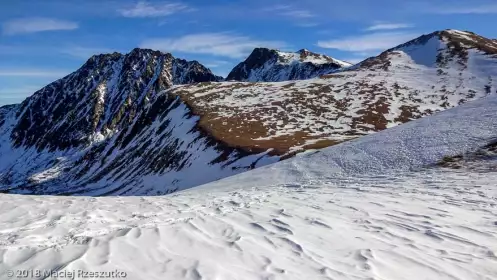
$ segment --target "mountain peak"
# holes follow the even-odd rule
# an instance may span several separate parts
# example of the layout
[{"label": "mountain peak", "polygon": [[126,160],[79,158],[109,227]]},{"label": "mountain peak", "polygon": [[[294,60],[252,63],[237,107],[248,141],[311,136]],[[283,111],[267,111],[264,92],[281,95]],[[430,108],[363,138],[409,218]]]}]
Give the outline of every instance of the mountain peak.
[{"label": "mountain peak", "polygon": [[470,50],[485,55],[497,55],[497,41],[489,39],[472,32],[452,29],[445,29],[422,35],[412,40],[385,51],[378,56],[369,58],[360,63],[358,67],[365,69],[381,68],[386,69],[395,64],[399,66],[402,65],[410,67],[414,64],[430,67],[437,67],[446,68],[448,63],[456,62],[461,66],[467,66],[470,54]]},{"label": "mountain peak", "polygon": [[164,53],[158,50],[156,50],[145,48],[134,48],[127,54],[130,55],[154,55],[158,56],[163,55],[172,55],[169,53]]},{"label": "mountain peak", "polygon": [[[92,56],[81,68],[65,77],[52,83],[38,91],[22,103],[22,109],[19,113],[21,122],[13,130],[13,138],[16,145],[35,146],[40,149],[65,149],[86,144],[90,141],[94,135],[106,135],[125,128],[131,123],[135,114],[143,110],[160,92],[169,88],[174,85],[202,82],[219,81],[222,77],[215,76],[210,70],[199,63],[174,58],[171,54],[149,49],[134,48],[130,53],[124,55],[116,52],[109,54],[101,54]],[[64,134],[64,138],[54,137]]]},{"label": "mountain peak", "polygon": [[449,43],[453,48],[462,49],[475,49],[489,55],[497,55],[497,41],[483,37],[475,33],[468,31],[463,31],[451,29],[447,29],[439,32],[440,39],[445,41]]},{"label": "mountain peak", "polygon": [[481,36],[473,32],[468,31],[464,31],[453,29],[445,29],[426,34],[400,45],[389,50],[386,52],[401,49],[413,45],[423,45],[427,43],[430,39],[436,38],[437,40],[449,45],[449,47],[460,49],[476,49],[485,53],[490,54],[497,54],[497,45],[495,41]]},{"label": "mountain peak", "polygon": [[103,61],[108,61],[117,60],[122,57],[124,55],[118,52],[114,52],[112,53],[104,53],[92,55],[85,63],[83,66],[84,67],[94,67],[95,64],[100,62]]},{"label": "mountain peak", "polygon": [[262,47],[257,47],[252,50],[252,51],[248,56],[245,61],[249,61],[249,62],[257,64],[257,61],[264,61],[268,60],[277,56],[278,52],[278,50]]},{"label": "mountain peak", "polygon": [[254,82],[263,81],[270,82],[290,80],[308,79],[333,72],[344,67],[350,66],[350,64],[330,57],[322,54],[314,53],[306,49],[302,49],[296,52],[286,52],[278,50],[266,48],[255,48],[246,60],[236,66],[228,75],[227,80],[248,81]]}]

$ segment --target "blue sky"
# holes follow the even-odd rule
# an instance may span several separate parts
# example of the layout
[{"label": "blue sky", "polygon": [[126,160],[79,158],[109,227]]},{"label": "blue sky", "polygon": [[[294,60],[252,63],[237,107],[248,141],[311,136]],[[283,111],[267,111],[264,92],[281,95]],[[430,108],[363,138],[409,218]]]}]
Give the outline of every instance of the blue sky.
[{"label": "blue sky", "polygon": [[6,1],[0,2],[0,105],[20,102],[39,88],[79,68],[91,55],[116,51],[125,53],[136,47],[151,48],[173,53],[176,57],[199,61],[219,75],[226,76],[233,66],[245,58],[254,47],[261,46],[293,51],[305,48],[344,60],[355,62],[426,33],[449,28],[473,31],[488,38],[497,38],[497,0],[412,0],[408,1],[390,0],[350,0],[346,1],[324,0],[252,0],[248,1],[234,0],[133,1],[79,0],[36,0]]}]

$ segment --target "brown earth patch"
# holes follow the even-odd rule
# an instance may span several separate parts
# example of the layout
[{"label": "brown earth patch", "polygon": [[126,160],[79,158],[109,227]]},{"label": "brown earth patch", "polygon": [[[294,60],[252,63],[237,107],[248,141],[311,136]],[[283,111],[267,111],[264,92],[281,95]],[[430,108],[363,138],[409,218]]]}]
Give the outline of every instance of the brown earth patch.
[{"label": "brown earth patch", "polygon": [[411,120],[415,118],[415,114],[417,114],[419,115],[420,113],[417,107],[402,105],[401,107],[400,105],[401,114],[393,120],[396,122],[399,122],[404,123]]},{"label": "brown earth patch", "polygon": [[[258,153],[272,149],[271,155],[293,155],[295,150],[317,149],[326,147],[376,131],[387,129],[389,121],[386,117],[390,112],[389,91],[384,82],[372,84],[366,79],[338,84],[328,84],[312,83],[300,90],[294,82],[277,87],[269,84],[253,83],[213,83],[207,86],[211,91],[206,93],[206,86],[197,87],[193,85],[177,88],[171,91],[187,104],[193,113],[200,118],[197,125],[199,129],[230,147],[242,149],[250,153]],[[395,122],[406,122],[419,117],[421,113],[414,107],[403,106]],[[241,105],[245,99],[256,98],[259,94],[270,98],[259,99],[265,101],[260,104],[247,103],[250,108],[239,105],[227,105],[238,103],[221,102],[225,99],[239,101]],[[272,100],[271,93],[284,91],[283,97]],[[346,91],[347,95],[336,98],[334,94]],[[234,91],[238,89],[251,87],[255,90]],[[407,88],[397,85],[395,90],[406,90]],[[335,122],[342,117],[345,122]],[[356,112],[350,109],[356,107]]]},{"label": "brown earth patch", "polygon": [[[222,112],[234,109],[221,105],[213,105],[216,99],[223,98],[220,94],[215,92],[201,97],[195,97],[195,93],[205,92],[201,89],[196,91],[182,90],[173,91],[173,93],[179,96],[187,105],[191,109],[192,113],[200,118],[198,122],[197,127],[209,135],[213,137],[229,147],[238,148],[250,153],[259,153],[272,149],[270,155],[277,155],[286,157],[293,156],[295,147],[301,147],[301,150],[324,148],[342,142],[328,139],[331,135],[311,133],[305,130],[293,132],[286,134],[281,131],[275,122],[265,126],[261,120],[261,116],[276,116],[280,122],[279,127],[284,126],[295,121],[287,114],[277,111],[277,107],[281,108],[286,112],[292,112],[294,109],[288,105],[302,105],[318,114],[323,112],[324,108],[308,104],[304,104],[297,98],[285,102],[279,101],[274,101],[270,104],[276,107],[264,108],[255,108],[253,111],[246,113],[241,112],[230,117],[221,117]],[[321,87],[308,93],[318,96],[330,96],[331,89],[328,87]],[[234,84],[221,90],[226,91],[232,91],[233,89],[254,85],[252,84]],[[337,102],[338,107],[345,109],[346,105],[341,102]],[[210,105],[205,107],[198,104],[201,103]],[[309,140],[312,144],[306,144]]]}]

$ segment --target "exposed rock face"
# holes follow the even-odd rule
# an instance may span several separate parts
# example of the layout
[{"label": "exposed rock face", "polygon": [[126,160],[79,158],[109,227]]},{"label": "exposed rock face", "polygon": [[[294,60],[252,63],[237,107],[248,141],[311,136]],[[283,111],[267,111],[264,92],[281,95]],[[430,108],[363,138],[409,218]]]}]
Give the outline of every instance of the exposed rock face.
[{"label": "exposed rock face", "polygon": [[349,63],[343,62],[324,55],[316,54],[304,49],[294,53],[283,52],[272,49],[262,48],[256,48],[245,61],[237,65],[229,74],[226,80],[257,82],[274,82],[292,80],[300,80],[313,78],[324,74],[328,74],[339,70],[350,65]]},{"label": "exposed rock face", "polygon": [[[493,172],[497,172],[497,141],[488,145],[482,147],[471,153],[465,154],[449,157],[445,157],[435,165],[441,167],[455,169],[462,169],[468,171],[484,173]],[[482,176],[486,176],[483,173]]]},{"label": "exposed rock face", "polygon": [[52,150],[63,149],[89,143],[94,135],[107,136],[128,126],[133,122],[136,114],[152,101],[160,90],[164,90],[176,84],[183,84],[195,82],[218,81],[219,77],[212,74],[210,70],[204,67],[197,62],[188,62],[157,51],[138,49],[134,49],[130,54],[122,55],[117,53],[93,56],[77,71],[45,87],[23,102],[18,113],[19,121],[13,131],[12,136],[16,147],[25,146],[35,146],[41,150],[47,148]]}]

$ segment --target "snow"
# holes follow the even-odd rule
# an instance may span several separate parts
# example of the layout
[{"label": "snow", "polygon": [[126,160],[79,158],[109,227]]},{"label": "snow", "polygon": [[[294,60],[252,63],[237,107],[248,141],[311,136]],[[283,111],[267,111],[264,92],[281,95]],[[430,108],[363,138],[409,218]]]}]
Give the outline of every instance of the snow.
[{"label": "snow", "polygon": [[497,139],[497,133],[492,128],[497,126],[497,96],[492,95],[483,99],[387,130],[319,151],[313,152],[196,188],[162,197],[68,197],[0,195],[0,279],[8,279],[7,270],[35,269],[47,271],[117,271],[126,273],[126,279],[383,279],[388,280],[411,279],[497,279],[497,172],[484,173],[428,167],[445,156],[467,152]]},{"label": "snow", "polygon": [[439,37],[432,36],[426,43],[422,45],[416,44],[403,48],[401,48],[402,51],[408,54],[415,63],[421,65],[428,67],[433,67],[436,63],[437,55],[439,50],[446,48],[446,44],[440,41]]},{"label": "snow", "polygon": [[[115,195],[125,195],[148,194],[153,195],[166,193],[175,189],[182,189],[192,187],[242,172],[246,169],[241,167],[248,166],[259,158],[256,167],[276,162],[279,158],[266,156],[267,153],[256,154],[245,157],[230,164],[221,163],[211,164],[220,154],[215,148],[211,147],[203,140],[197,140],[199,132],[191,133],[199,117],[183,118],[189,112],[185,104],[177,102],[173,102],[169,107],[176,107],[168,112],[167,120],[156,119],[151,125],[144,129],[142,134],[134,139],[123,148],[114,150],[109,159],[104,162],[90,163],[91,169],[84,176],[64,185],[55,185],[46,190],[57,193],[69,191],[75,193],[80,192],[85,195],[102,195],[110,192]],[[143,171],[143,157],[130,157],[124,167],[106,175],[96,182],[88,183],[99,171],[121,162],[121,158],[143,148],[143,143],[148,143],[146,147],[158,153],[169,148],[176,141],[174,152],[187,154],[186,163],[182,169],[168,168],[161,172],[153,173]],[[120,145],[115,143],[117,135],[104,144],[109,149]],[[164,123],[169,124],[158,135],[159,127]],[[118,171],[121,178],[132,178],[117,180],[113,179]],[[79,156],[72,156],[71,162],[76,162]],[[132,176],[138,172],[144,172],[137,176]],[[126,135],[131,129],[122,132]],[[84,168],[82,165],[74,168]],[[166,156],[175,154],[166,154]]]}]

